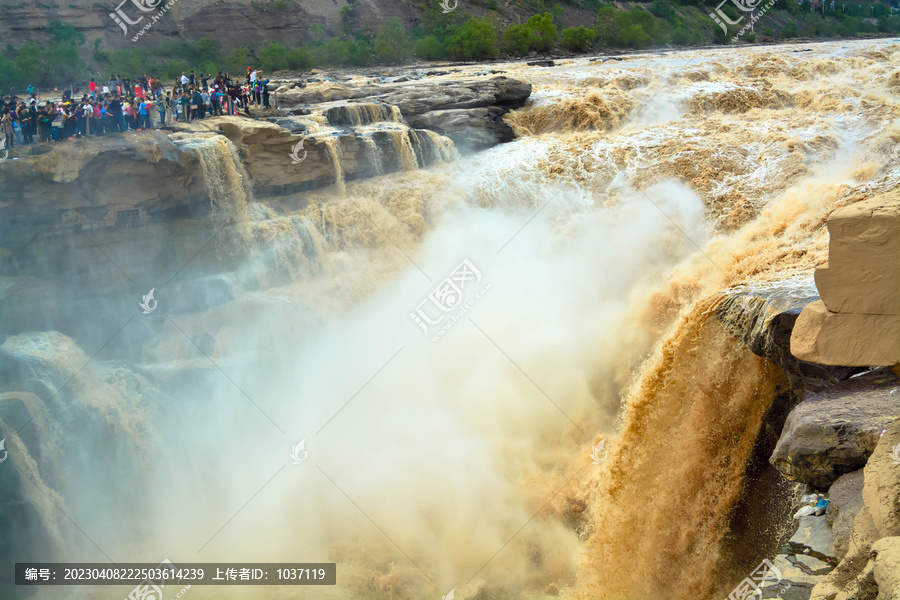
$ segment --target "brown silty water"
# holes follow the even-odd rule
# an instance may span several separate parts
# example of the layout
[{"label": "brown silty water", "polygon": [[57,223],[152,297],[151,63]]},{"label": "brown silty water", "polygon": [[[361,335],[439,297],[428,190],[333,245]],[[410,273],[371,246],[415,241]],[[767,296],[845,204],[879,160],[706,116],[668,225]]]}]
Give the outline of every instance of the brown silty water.
[{"label": "brown silty water", "polygon": [[[785,382],[778,369],[734,340],[713,316],[724,287],[810,277],[827,258],[826,218],[833,209],[893,188],[900,177],[891,149],[898,140],[892,75],[900,68],[900,44],[867,41],[688,51],[628,56],[619,61],[565,60],[552,69],[503,64],[461,68],[451,78],[494,67],[535,85],[530,104],[506,116],[519,140],[461,160],[445,147],[447,162],[420,171],[406,131],[397,130],[405,171],[360,182],[344,181],[338,172],[333,187],[305,194],[299,211],[262,206],[235,181],[217,206],[236,221],[215,248],[237,261],[235,301],[175,319],[189,338],[209,338],[203,349],[283,430],[281,435],[225,381],[184,375],[206,360],[171,323],[162,325],[153,343],[142,346],[142,365],[173,398],[168,413],[144,417],[149,433],[117,413],[106,411],[143,468],[135,484],[147,497],[130,512],[140,531],[104,530],[93,539],[118,560],[338,562],[337,588],[190,588],[192,598],[434,598],[455,590],[456,598],[590,598],[618,600],[674,600],[727,596],[732,558],[724,549],[735,507],[744,493],[746,464],[766,411]],[[465,257],[475,263],[492,289],[438,344],[424,338],[407,314]],[[105,560],[47,505],[46,518],[59,538],[68,540],[67,560]],[[77,484],[61,481],[55,492],[82,528],[100,527]],[[64,355],[65,339],[8,339],[4,348],[31,356],[49,345]],[[76,591],[41,590],[41,598],[112,598],[126,595],[94,587]],[[203,165],[233,178],[232,149],[196,142],[222,156]],[[170,459],[147,459],[141,444],[163,436]],[[312,462],[291,466],[287,450],[305,438]],[[589,449],[603,438],[610,452],[601,465],[593,465]],[[91,371],[73,379],[86,391]],[[227,521],[227,526],[198,553],[198,548]],[[349,397],[353,401],[317,434]],[[149,408],[132,395],[135,412]],[[173,393],[165,382],[186,381]],[[351,119],[367,121],[368,107]]]}]

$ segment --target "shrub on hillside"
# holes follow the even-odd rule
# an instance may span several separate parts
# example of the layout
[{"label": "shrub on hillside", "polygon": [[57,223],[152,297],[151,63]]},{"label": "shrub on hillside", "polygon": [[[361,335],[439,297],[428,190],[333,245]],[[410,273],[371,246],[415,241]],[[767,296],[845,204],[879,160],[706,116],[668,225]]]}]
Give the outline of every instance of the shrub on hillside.
[{"label": "shrub on hillside", "polygon": [[482,19],[473,18],[468,20],[462,28],[456,28],[447,43],[447,53],[455,59],[478,60],[495,57],[497,53],[497,34],[490,22]]},{"label": "shrub on hillside", "polygon": [[414,54],[416,58],[424,60],[440,60],[444,58],[446,52],[444,43],[435,35],[429,35],[417,40],[414,45]]},{"label": "shrub on hillside", "polygon": [[531,28],[524,24],[512,24],[503,33],[501,37],[503,46],[505,50],[517,56],[525,56],[537,42],[537,38]]},{"label": "shrub on hillside", "polygon": [[553,22],[553,17],[549,12],[542,15],[534,15],[527,21],[526,25],[534,34],[536,39],[532,45],[532,49],[541,52],[547,52],[553,49],[556,44],[558,36],[558,31]]},{"label": "shrub on hillside", "polygon": [[675,10],[668,0],[653,0],[649,10],[654,16],[665,19],[671,19],[676,15]]},{"label": "shrub on hillside", "polygon": [[396,63],[408,58],[411,50],[411,45],[409,37],[403,24],[400,19],[395,17],[386,20],[380,28],[375,40],[374,48],[375,54],[379,61],[387,63]]},{"label": "shrub on hillside", "polygon": [[561,42],[563,47],[571,51],[582,52],[587,50],[591,47],[596,36],[596,32],[592,29],[580,26],[576,28],[567,28],[562,31],[561,36]]},{"label": "shrub on hillside", "polygon": [[304,47],[298,47],[288,52],[287,56],[288,68],[294,70],[307,70],[311,68],[312,64],[312,56],[308,49]]},{"label": "shrub on hillside", "polygon": [[288,51],[283,45],[275,43],[270,43],[260,51],[259,60],[261,67],[264,72],[270,73],[276,71],[288,69]]}]

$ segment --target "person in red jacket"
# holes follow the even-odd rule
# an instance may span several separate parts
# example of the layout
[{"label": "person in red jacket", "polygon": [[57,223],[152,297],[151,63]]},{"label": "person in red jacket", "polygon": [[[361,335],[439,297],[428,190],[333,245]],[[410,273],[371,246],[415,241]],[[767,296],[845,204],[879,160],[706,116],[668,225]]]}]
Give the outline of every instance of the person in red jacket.
[{"label": "person in red jacket", "polygon": [[94,80],[94,78],[91,78],[89,85],[89,90],[93,99],[96,100],[97,96],[96,92],[97,88],[97,86]]}]

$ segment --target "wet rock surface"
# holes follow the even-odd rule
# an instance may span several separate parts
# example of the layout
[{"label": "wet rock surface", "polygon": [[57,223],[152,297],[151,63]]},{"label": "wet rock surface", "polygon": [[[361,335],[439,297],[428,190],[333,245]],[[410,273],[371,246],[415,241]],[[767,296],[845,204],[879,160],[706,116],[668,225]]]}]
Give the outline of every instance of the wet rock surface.
[{"label": "wet rock surface", "polygon": [[900,378],[891,369],[882,368],[830,386],[822,391],[810,393],[789,415],[779,442],[771,458],[771,463],[788,478],[821,489],[831,486],[840,476],[857,470],[863,467],[879,442],[881,432],[900,418]]},{"label": "wet rock surface", "polygon": [[797,530],[773,561],[781,580],[768,580],[761,585],[762,598],[774,598],[779,597],[785,600],[807,600],[813,588],[823,577],[834,569],[836,562],[831,529],[824,516],[808,516],[799,518],[799,525]]},{"label": "wet rock surface", "polygon": [[841,559],[846,555],[849,545],[849,539],[853,523],[863,506],[864,471],[862,469],[840,476],[828,490],[830,502],[827,508],[826,517],[832,528],[836,556]]}]

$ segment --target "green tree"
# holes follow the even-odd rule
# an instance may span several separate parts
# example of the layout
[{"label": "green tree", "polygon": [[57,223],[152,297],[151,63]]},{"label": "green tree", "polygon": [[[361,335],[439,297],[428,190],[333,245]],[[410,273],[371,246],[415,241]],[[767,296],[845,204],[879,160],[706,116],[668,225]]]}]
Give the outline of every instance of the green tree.
[{"label": "green tree", "polygon": [[342,27],[345,34],[349,35],[351,33],[350,24],[350,20],[352,8],[352,4],[349,3],[340,9],[340,19],[342,23]]},{"label": "green tree", "polygon": [[0,90],[7,90],[16,87],[18,83],[15,64],[0,53]]},{"label": "green tree", "polygon": [[504,48],[509,52],[517,56],[525,56],[538,42],[537,37],[531,28],[524,24],[515,24],[509,26],[503,33],[501,37]]},{"label": "green tree", "polygon": [[447,51],[454,59],[477,60],[495,57],[497,53],[497,34],[490,22],[482,19],[472,18],[467,21],[464,26],[456,31],[449,39],[447,45]]},{"label": "green tree", "polygon": [[190,53],[190,59],[195,63],[204,64],[210,62],[220,63],[221,57],[221,53],[219,49],[217,40],[210,37],[204,37],[198,41]]},{"label": "green tree", "polygon": [[237,46],[230,51],[224,58],[227,69],[230,74],[237,74],[238,79],[240,77],[244,69],[246,69],[248,61],[248,50],[246,46]]},{"label": "green tree", "polygon": [[526,25],[534,34],[537,40],[532,44],[532,48],[538,51],[547,52],[553,49],[556,44],[558,33],[557,27],[553,24],[553,16],[548,12],[541,15],[534,15],[527,21]]},{"label": "green tree", "polygon": [[437,36],[432,34],[416,40],[414,47],[414,54],[417,58],[425,60],[440,60],[444,58],[446,53],[445,45]]},{"label": "green tree", "polygon": [[399,18],[389,18],[383,23],[375,39],[374,48],[376,57],[382,62],[393,63],[399,62],[408,57],[411,49],[411,44],[406,29]]},{"label": "green tree", "polygon": [[86,42],[84,34],[78,31],[72,24],[64,23],[59,20],[55,20],[48,23],[45,29],[46,33],[51,36],[53,42],[67,44],[82,45]]},{"label": "green tree", "polygon": [[283,45],[275,43],[270,43],[260,51],[260,64],[264,72],[270,73],[276,71],[288,69],[288,54],[287,50]]},{"label": "green tree", "polygon": [[568,50],[578,52],[582,52],[588,50],[596,37],[596,32],[592,29],[580,26],[576,28],[567,28],[561,31],[561,44]]},{"label": "green tree", "polygon": [[598,10],[597,16],[595,22],[595,28],[598,43],[605,46],[611,46],[616,45],[620,32],[616,16],[621,12],[611,5],[605,5]]},{"label": "green tree", "polygon": [[34,44],[24,44],[20,50],[15,61],[15,67],[17,80],[23,85],[41,83],[45,83],[47,79],[46,75],[44,59],[40,47]]},{"label": "green tree", "polygon": [[304,47],[299,47],[290,51],[287,56],[288,66],[290,69],[303,71],[310,69],[313,63],[312,60],[312,56],[308,49]]},{"label": "green tree", "polygon": [[640,7],[634,7],[630,12],[631,20],[632,24],[640,25],[649,38],[646,42],[648,43],[657,36],[657,19],[649,12]]},{"label": "green tree", "polygon": [[353,53],[352,43],[336,38],[331,38],[329,42],[322,47],[323,57],[322,62],[329,65],[336,66],[342,66],[351,65]]},{"label": "green tree", "polygon": [[57,43],[50,44],[45,53],[45,61],[49,68],[49,79],[45,83],[55,82],[65,84],[73,83],[82,79],[87,72],[87,63],[81,58],[75,45],[70,43]]},{"label": "green tree", "polygon": [[665,19],[671,19],[676,16],[675,10],[672,5],[668,0],[653,0],[649,10],[654,16]]}]

